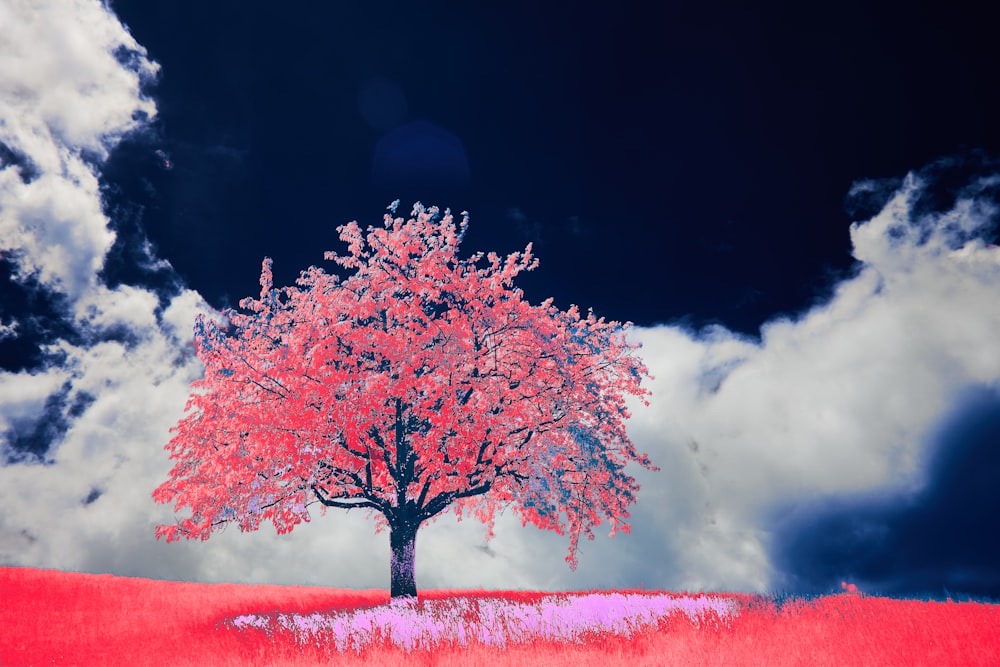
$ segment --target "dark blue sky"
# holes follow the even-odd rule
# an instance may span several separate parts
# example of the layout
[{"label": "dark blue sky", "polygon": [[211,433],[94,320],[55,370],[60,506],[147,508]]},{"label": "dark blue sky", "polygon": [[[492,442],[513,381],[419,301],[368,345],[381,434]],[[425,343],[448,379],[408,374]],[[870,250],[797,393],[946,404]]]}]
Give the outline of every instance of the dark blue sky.
[{"label": "dark blue sky", "polygon": [[[671,3],[508,2],[492,5],[456,2],[284,5],[238,2],[158,2],[117,0],[114,9],[164,71],[154,92],[160,109],[158,146],[170,156],[174,169],[165,173],[124,147],[107,174],[133,203],[143,201],[142,221],[150,238],[186,280],[219,308],[255,291],[260,258],[274,256],[277,281],[289,282],[338,243],[335,227],[350,220],[379,225],[384,206],[396,198],[470,211],[473,219],[464,249],[510,252],[533,240],[542,265],[521,284],[535,302],[552,295],[562,308],[572,303],[642,325],[686,319],[697,327],[713,321],[750,335],[777,313],[794,313],[814,303],[851,265],[848,224],[878,211],[845,209],[845,196],[854,180],[899,177],[938,158],[976,149],[1000,152],[999,105],[993,70],[997,52],[988,19],[970,3],[841,3],[805,9],[798,3],[750,9],[739,3],[697,6]],[[145,180],[155,194],[143,197]]]},{"label": "dark blue sky", "polygon": [[[162,355],[148,367],[70,352],[55,361],[41,346],[65,340],[87,351],[109,340],[134,353],[155,338],[135,322],[178,322],[196,312],[189,301],[164,315],[182,287],[221,310],[257,293],[261,259],[273,257],[276,284],[290,284],[308,265],[322,265],[325,250],[344,251],[335,228],[352,220],[380,226],[386,205],[399,198],[404,215],[415,200],[472,214],[462,253],[519,251],[531,240],[541,266],[517,279],[528,301],[592,307],[597,315],[646,327],[648,364],[660,379],[654,416],[635,418],[635,439],[670,476],[646,480],[631,542],[592,547],[619,564],[586,574],[588,585],[759,588],[764,581],[799,593],[831,592],[845,576],[871,592],[942,597],[949,592],[1000,598],[997,481],[1000,477],[1000,354],[989,250],[971,264],[926,250],[937,239],[998,243],[996,226],[962,227],[990,216],[979,212],[914,233],[873,221],[912,171],[921,177],[907,214],[945,213],[963,192],[997,205],[1000,150],[997,23],[981,2],[698,3],[638,2],[266,2],[223,0],[111,0],[110,7],[161,70],[144,88],[158,115],[116,146],[105,163],[79,138],[52,135],[98,167],[104,210],[117,239],[106,254],[83,217],[77,234],[39,236],[98,257],[105,285],[147,287],[161,301],[153,314],[141,299],[60,288],[50,278],[12,277],[10,255],[0,262],[0,328],[0,351],[0,381],[34,382],[32,400],[0,395],[5,467],[71,449],[111,395],[133,396],[136,367],[166,386],[184,364]],[[89,570],[211,580],[236,550],[151,557],[144,523],[129,545],[79,547],[87,536],[69,537]],[[548,538],[508,533],[506,545],[472,568],[486,587],[531,569],[527,587],[547,580],[578,589],[581,581],[516,563],[533,548],[550,554]],[[16,169],[26,190],[58,171],[0,125],[0,169]],[[107,513],[111,497],[131,497],[136,482],[93,462],[93,480],[67,502]],[[0,560],[52,566],[55,547],[12,524],[0,531]],[[152,442],[176,419],[188,386],[176,378],[170,389],[133,438]],[[62,261],[0,218],[0,244],[47,268]],[[358,543],[352,583],[374,586],[365,545]],[[0,188],[0,210],[22,224],[20,200]],[[124,102],[92,104],[83,96],[79,116],[131,107]],[[86,301],[100,317],[84,327],[70,312]],[[116,52],[124,70],[141,68],[142,58],[126,49]],[[35,227],[61,229],[63,218],[38,214]],[[129,500],[111,526],[132,526],[149,518],[123,514]],[[261,572],[248,558],[240,567],[246,581]],[[20,66],[0,70],[0,104],[7,79]],[[96,89],[110,80],[95,66]],[[438,533],[435,549],[455,548]],[[159,441],[144,456],[162,458]],[[924,482],[911,484],[911,462]]]}]

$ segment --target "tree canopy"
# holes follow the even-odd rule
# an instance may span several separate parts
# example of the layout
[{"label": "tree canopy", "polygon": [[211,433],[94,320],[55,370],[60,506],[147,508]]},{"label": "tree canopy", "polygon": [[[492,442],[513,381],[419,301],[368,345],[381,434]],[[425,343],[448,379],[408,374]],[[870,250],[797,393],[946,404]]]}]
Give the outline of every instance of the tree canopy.
[{"label": "tree canopy", "polygon": [[459,516],[474,511],[492,539],[495,510],[508,506],[539,528],[572,533],[567,561],[575,568],[578,539],[607,517],[615,531],[629,532],[627,508],[639,487],[623,470],[629,460],[656,471],[646,455],[639,455],[625,432],[625,394],[645,397],[640,381],[649,373],[625,338],[629,325],[581,315],[576,305],[562,312],[549,299],[533,307],[513,285],[514,277],[537,266],[530,246],[501,260],[494,252],[460,260],[456,253],[470,221],[464,211],[458,230],[450,212],[416,204],[409,220],[386,213],[382,228],[370,227],[365,237],[355,222],[336,228],[349,247],[346,256],[327,251],[323,257],[355,273],[343,280],[314,266],[302,272],[294,287],[274,288],[270,259],[263,259],[260,297],[241,300],[242,312],[224,311],[225,323],[198,317],[193,346],[205,369],[166,448],[176,462],[167,480],[152,493],[156,501],[191,508],[192,516],[157,528],[156,537],[207,539],[213,531],[233,522],[247,532],[269,519],[281,534],[310,519],[309,506],[368,509],[377,529],[415,529],[450,507]]}]

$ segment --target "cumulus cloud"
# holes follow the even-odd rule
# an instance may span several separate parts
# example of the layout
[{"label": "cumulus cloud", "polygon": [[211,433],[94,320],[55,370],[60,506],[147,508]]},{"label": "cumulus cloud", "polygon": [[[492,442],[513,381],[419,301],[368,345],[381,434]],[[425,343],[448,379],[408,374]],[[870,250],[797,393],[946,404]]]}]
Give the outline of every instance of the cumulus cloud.
[{"label": "cumulus cloud", "polygon": [[656,521],[647,509],[639,508],[642,518],[660,526],[642,545],[650,553],[681,554],[679,562],[664,562],[661,581],[682,586],[685,580],[714,588],[771,588],[784,579],[769,557],[775,546],[769,528],[777,510],[820,499],[859,496],[917,499],[936,473],[927,461],[950,443],[930,438],[971,387],[1000,387],[1000,299],[1000,249],[984,242],[995,220],[996,177],[976,178],[946,211],[921,211],[932,170],[908,176],[877,215],[850,228],[857,266],[853,277],[839,284],[830,299],[794,319],[778,319],[763,326],[760,340],[744,339],[719,327],[696,333],[669,325],[636,331],[636,338],[644,343],[643,354],[655,377],[649,409],[634,408],[633,440],[665,468],[662,477],[639,470],[644,508],[679,507],[678,519]]},{"label": "cumulus cloud", "polygon": [[93,163],[105,159],[111,146],[156,113],[153,103],[142,94],[142,86],[157,74],[158,66],[145,58],[145,52],[100,2],[81,0],[72,2],[9,0],[0,5],[0,22],[7,27],[0,67],[0,144],[12,164],[0,169],[0,238],[6,254],[17,258],[18,277],[36,276],[42,284],[77,297],[90,287],[114,238],[102,213]]},{"label": "cumulus cloud", "polygon": [[[169,467],[159,447],[182,412],[190,383],[201,367],[186,351],[196,313],[214,314],[197,294],[186,289],[158,295],[133,285],[105,286],[98,275],[114,239],[99,191],[99,169],[117,143],[155,116],[155,105],[143,92],[159,70],[113,14],[99,0],[49,1],[0,1],[0,24],[5,26],[4,47],[0,52],[0,247],[19,287],[48,304],[60,320],[56,339],[32,341],[42,348],[43,363],[18,373],[0,372],[0,505],[0,563],[76,569],[89,561],[92,544],[122,545],[126,559],[136,557],[130,543],[142,543],[151,533],[149,488]],[[3,323],[2,337],[18,337],[18,321]]]}]

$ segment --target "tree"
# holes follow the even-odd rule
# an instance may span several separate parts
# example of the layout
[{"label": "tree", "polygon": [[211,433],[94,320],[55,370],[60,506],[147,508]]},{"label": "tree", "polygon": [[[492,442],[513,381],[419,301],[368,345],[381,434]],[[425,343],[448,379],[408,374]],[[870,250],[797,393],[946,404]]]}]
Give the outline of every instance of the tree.
[{"label": "tree", "polygon": [[356,221],[337,228],[350,254],[325,253],[324,258],[356,272],[344,281],[313,266],[301,273],[295,287],[273,288],[270,258],[263,261],[260,298],[240,301],[244,313],[224,311],[228,326],[198,317],[193,345],[205,369],[166,448],[176,463],[165,482],[152,493],[155,501],[192,509],[191,517],[155,528],[157,539],[208,538],[213,531],[235,522],[244,531],[256,530],[264,519],[272,521],[279,535],[310,519],[307,507],[366,508],[376,515],[376,532],[390,528],[392,598],[416,595],[414,560],[417,529],[451,506],[459,517],[474,510],[493,538],[494,511],[511,505],[523,520],[564,535],[563,512],[572,535],[567,561],[574,570],[579,537],[608,516],[613,532],[629,532],[627,508],[640,486],[623,469],[629,459],[655,471],[647,456],[637,454],[625,431],[624,393],[646,396],[639,384],[648,370],[624,339],[628,326],[588,316],[582,320],[575,305],[563,313],[547,301],[531,307],[511,284],[517,273],[535,268],[529,244],[523,253],[512,253],[503,264],[494,252],[480,268],[483,252],[461,261],[455,255],[469,223],[465,212],[458,235],[450,212],[416,204],[409,221],[386,214],[383,228],[369,227],[366,245]]}]

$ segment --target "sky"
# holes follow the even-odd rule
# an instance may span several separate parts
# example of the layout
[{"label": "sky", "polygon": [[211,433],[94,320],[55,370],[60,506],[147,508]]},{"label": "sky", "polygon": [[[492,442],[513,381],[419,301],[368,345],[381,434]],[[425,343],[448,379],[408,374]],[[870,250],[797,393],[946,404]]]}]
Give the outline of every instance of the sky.
[{"label": "sky", "polygon": [[640,587],[680,591],[836,592],[846,580],[865,592],[904,597],[1000,597],[997,479],[1000,475],[1000,255],[996,224],[1000,193],[1000,139],[994,25],[973,2],[908,2],[683,6],[677,3],[383,2],[317,4],[175,0],[0,0],[0,440],[0,564],[184,581],[295,584],[388,589],[389,538],[361,513],[332,512],[279,537],[269,524],[245,535],[234,527],[204,542],[158,543],[153,529],[175,515],[150,497],[173,465],[163,448],[203,367],[189,351],[195,315],[214,316],[257,293],[262,258],[273,258],[275,284],[290,285],[311,264],[336,272],[322,252],[347,250],[335,228],[350,221],[376,226],[394,199],[469,211],[471,222],[460,253],[521,251],[530,241],[541,265],[515,282],[533,305],[548,299],[633,325],[630,334],[653,377],[649,407],[630,401],[629,437],[661,470],[627,469],[640,484],[629,533],[609,538],[606,522],[581,544],[575,573],[563,561],[570,540],[500,514],[491,542],[482,523],[445,514],[417,535],[417,588],[580,590]]}]

